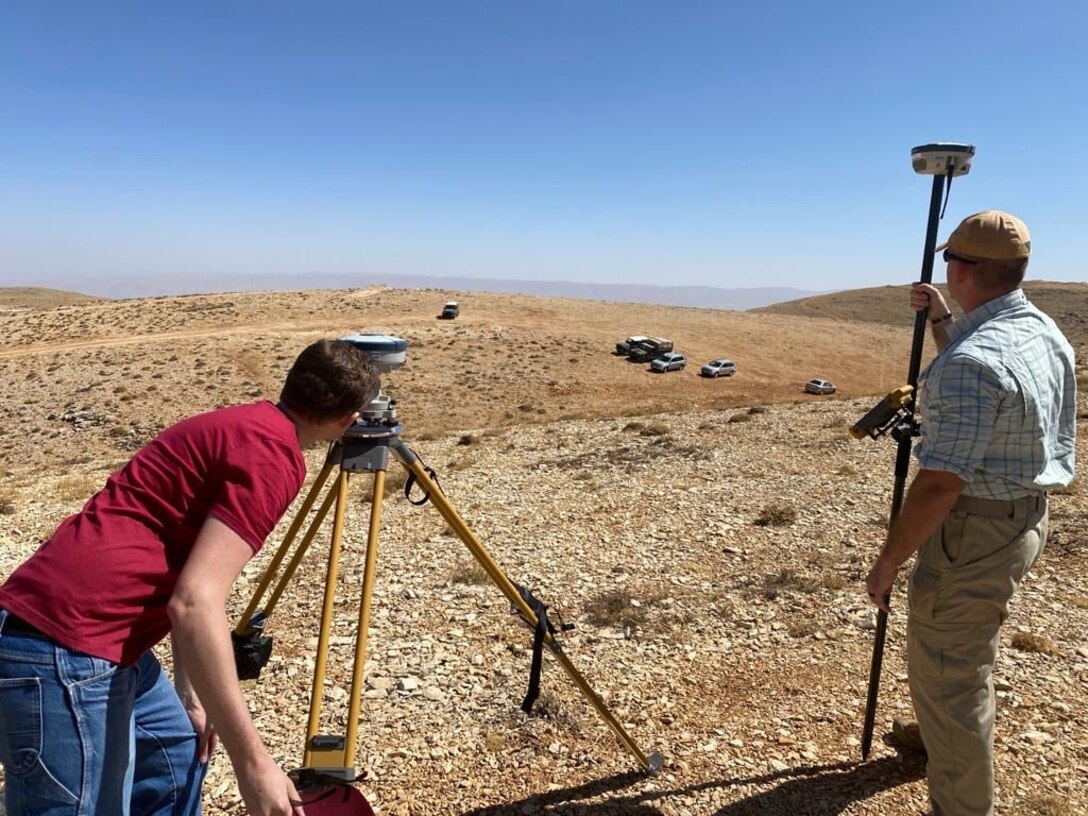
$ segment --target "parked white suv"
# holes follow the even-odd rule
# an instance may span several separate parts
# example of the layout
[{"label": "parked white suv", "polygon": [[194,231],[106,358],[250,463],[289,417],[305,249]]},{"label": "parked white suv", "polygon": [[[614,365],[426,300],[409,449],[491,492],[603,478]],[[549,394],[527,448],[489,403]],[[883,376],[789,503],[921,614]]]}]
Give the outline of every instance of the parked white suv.
[{"label": "parked white suv", "polygon": [[682,370],[686,365],[686,356],[678,352],[668,352],[653,360],[650,365],[650,370],[661,373],[674,370]]}]

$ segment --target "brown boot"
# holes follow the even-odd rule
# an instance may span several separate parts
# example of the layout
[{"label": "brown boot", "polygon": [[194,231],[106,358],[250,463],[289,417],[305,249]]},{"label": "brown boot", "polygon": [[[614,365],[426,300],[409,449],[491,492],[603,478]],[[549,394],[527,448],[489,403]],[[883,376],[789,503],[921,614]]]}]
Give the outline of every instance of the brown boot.
[{"label": "brown boot", "polygon": [[891,740],[892,744],[904,753],[916,753],[926,755],[926,750],[920,732],[919,724],[915,721],[896,718],[893,722]]}]

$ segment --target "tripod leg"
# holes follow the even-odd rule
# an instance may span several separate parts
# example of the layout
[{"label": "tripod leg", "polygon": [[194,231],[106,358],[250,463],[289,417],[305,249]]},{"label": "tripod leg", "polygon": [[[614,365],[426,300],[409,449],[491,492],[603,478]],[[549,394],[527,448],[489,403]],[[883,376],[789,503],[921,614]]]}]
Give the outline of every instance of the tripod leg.
[{"label": "tripod leg", "polygon": [[328,656],[330,635],[343,531],[347,502],[349,473],[342,470],[337,480],[335,521],[329,555],[322,614],[314,673],[303,763],[303,767],[310,767],[313,753],[312,742],[317,732],[321,712],[326,665]]},{"label": "tripod leg", "polygon": [[[327,460],[310,490],[285,536],[283,541],[263,575],[249,604],[243,614],[235,630],[236,634],[243,635],[247,633],[253,616],[257,610],[264,594],[296,536],[334,466],[334,462]],[[300,548],[300,554],[304,553],[317,529],[327,512],[329,503],[327,499],[319,515],[312,524]],[[286,581],[301,558],[301,554],[292,561],[292,565],[277,591],[266,612],[270,614]]]},{"label": "tripod leg", "polygon": [[363,583],[356,634],[356,645],[353,666],[352,683],[350,691],[348,716],[346,725],[344,766],[353,767],[357,730],[362,696],[370,619],[370,610],[376,567],[386,472],[378,469],[374,474],[373,493],[368,531]]},{"label": "tripod leg", "polygon": [[269,617],[283,593],[313,541],[320,527],[324,521],[333,502],[338,497],[338,492],[334,487],[327,494],[298,548],[292,557],[271,596],[265,611]]},{"label": "tripod leg", "polygon": [[[535,627],[537,620],[535,613],[446,498],[436,483],[432,480],[416,455],[403,441],[398,438],[389,443],[399,459],[416,478],[442,517],[456,533],[491,579],[528,622]],[[569,660],[551,634],[546,633],[545,643],[565,670],[600,716],[635,757],[643,769],[655,774],[663,764],[663,758],[657,753],[647,757],[639,748],[620,723],[609,710],[604,702]]]}]

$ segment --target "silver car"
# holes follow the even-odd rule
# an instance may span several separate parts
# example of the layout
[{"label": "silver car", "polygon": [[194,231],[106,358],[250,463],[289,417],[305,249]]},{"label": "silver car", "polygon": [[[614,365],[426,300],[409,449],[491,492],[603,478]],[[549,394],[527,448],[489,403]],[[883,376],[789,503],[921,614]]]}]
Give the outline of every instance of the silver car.
[{"label": "silver car", "polygon": [[682,370],[686,365],[686,356],[678,352],[668,352],[653,360],[650,365],[650,370],[661,373],[676,370]]},{"label": "silver car", "polygon": [[818,379],[814,378],[805,383],[804,388],[805,392],[813,394],[831,394],[835,393],[837,389],[835,385],[829,381],[822,379]]},{"label": "silver car", "polygon": [[732,376],[736,371],[736,363],[730,359],[720,358],[711,361],[701,367],[700,372],[701,376],[709,377]]}]

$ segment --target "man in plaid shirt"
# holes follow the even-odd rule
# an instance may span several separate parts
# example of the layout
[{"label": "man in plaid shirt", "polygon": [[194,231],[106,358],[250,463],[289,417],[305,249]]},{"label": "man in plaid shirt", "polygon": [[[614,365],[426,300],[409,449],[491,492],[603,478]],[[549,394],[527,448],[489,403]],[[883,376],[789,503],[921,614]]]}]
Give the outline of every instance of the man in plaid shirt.
[{"label": "man in plaid shirt", "polygon": [[1047,528],[1047,490],[1069,484],[1073,477],[1076,398],[1073,350],[1053,321],[1029,302],[1020,288],[1030,255],[1030,236],[1023,222],[1006,212],[986,211],[967,217],[937,251],[944,251],[949,292],[965,314],[955,320],[938,290],[926,284],[913,285],[912,308],[926,310],[939,354],[920,375],[921,440],[916,450],[919,466],[901,511],[866,582],[870,601],[885,610],[900,566],[917,550],[919,555],[909,583],[908,676],[921,741],[928,755],[927,776],[934,815],[991,816],[995,810],[992,755],[995,703],[992,676],[1001,625],[1007,617],[1009,599],[1044,548]]}]

